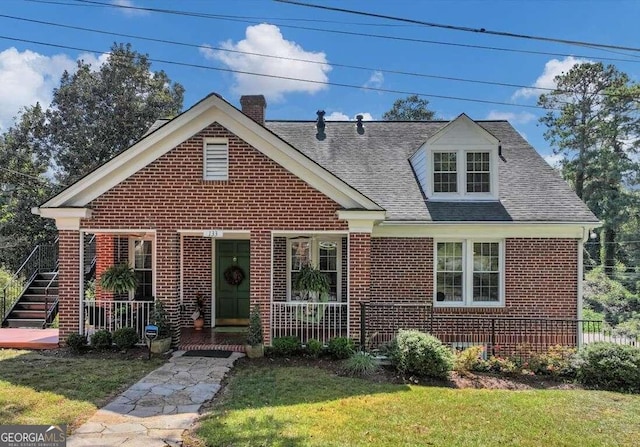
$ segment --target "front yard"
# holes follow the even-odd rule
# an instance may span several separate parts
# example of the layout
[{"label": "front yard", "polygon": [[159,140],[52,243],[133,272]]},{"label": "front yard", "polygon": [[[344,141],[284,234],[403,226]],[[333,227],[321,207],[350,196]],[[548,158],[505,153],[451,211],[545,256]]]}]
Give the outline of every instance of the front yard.
[{"label": "front yard", "polygon": [[160,359],[125,359],[120,353],[90,353],[80,356],[71,356],[64,351],[34,352],[14,350],[0,350],[0,425],[9,424],[66,424],[77,426],[92,415],[95,411],[117,393],[136,381],[164,362]]},{"label": "front yard", "polygon": [[224,394],[215,402],[196,433],[197,437],[189,441],[191,445],[226,446],[441,446],[640,446],[640,425],[637,418],[640,413],[640,396],[598,391],[529,388],[517,391],[501,389],[459,389],[442,386],[429,386],[383,383],[337,376],[330,370],[307,365],[290,366],[275,364],[241,362],[232,374]]}]

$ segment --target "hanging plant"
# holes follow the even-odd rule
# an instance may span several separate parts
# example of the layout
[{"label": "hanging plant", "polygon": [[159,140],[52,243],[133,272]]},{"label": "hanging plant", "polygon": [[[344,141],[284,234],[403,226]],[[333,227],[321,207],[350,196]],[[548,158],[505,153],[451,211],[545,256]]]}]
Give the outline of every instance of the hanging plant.
[{"label": "hanging plant", "polygon": [[236,265],[232,265],[225,270],[224,275],[225,280],[228,284],[233,286],[237,286],[244,280],[245,276],[244,272],[240,267]]},{"label": "hanging plant", "polygon": [[322,272],[318,269],[309,264],[306,264],[301,267],[294,281],[294,290],[302,292],[304,295],[306,300],[323,300],[330,290],[330,284],[327,275]]},{"label": "hanging plant", "polygon": [[124,293],[135,290],[138,285],[138,280],[134,271],[127,263],[120,263],[108,267],[102,274],[100,278],[100,284],[103,289],[117,294]]}]

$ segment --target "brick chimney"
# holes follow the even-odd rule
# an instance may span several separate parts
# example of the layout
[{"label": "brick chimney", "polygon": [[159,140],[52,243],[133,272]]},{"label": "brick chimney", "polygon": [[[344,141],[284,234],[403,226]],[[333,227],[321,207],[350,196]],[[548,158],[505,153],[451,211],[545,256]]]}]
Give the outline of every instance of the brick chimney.
[{"label": "brick chimney", "polygon": [[266,101],[264,95],[245,95],[240,97],[240,101],[243,113],[257,122],[262,125],[264,125],[265,112],[266,106]]}]

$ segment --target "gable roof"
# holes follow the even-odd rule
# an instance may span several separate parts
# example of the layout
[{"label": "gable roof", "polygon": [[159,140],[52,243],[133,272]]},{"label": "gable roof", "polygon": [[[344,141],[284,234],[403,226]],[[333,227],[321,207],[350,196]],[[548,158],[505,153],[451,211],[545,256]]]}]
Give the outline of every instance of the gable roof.
[{"label": "gable roof", "polygon": [[347,209],[382,210],[380,206],[319,164],[311,158],[247,116],[216,94],[211,94],[184,112],[169,121],[157,120],[141,139],[129,148],[96,169],[43,204],[40,208],[83,207],[102,194],[168,152],[176,146],[214,122],[217,122],[267,156],[315,188]]},{"label": "gable roof", "polygon": [[355,122],[327,122],[323,141],[316,138],[315,121],[267,121],[265,125],[286,141],[372,199],[386,210],[388,220],[409,221],[466,222],[489,221],[512,222],[560,222],[597,223],[598,219],[593,214],[562,179],[518,132],[507,121],[475,121],[483,130],[501,142],[502,157],[499,161],[499,202],[431,202],[424,196],[408,159],[419,147],[449,124],[444,121],[402,122],[380,121],[364,121],[364,134],[357,133]]}]

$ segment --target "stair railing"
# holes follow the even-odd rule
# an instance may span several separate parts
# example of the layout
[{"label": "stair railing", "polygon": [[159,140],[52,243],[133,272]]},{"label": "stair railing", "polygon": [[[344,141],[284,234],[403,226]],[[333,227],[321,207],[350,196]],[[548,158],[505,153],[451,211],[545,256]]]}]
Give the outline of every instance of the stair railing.
[{"label": "stair railing", "polygon": [[51,309],[49,309],[49,291],[54,281],[57,281],[58,272],[56,271],[48,283],[45,289],[45,299],[44,314],[43,329],[47,327],[51,322],[50,320],[52,315],[54,314],[56,309],[58,305],[58,301],[59,299],[56,293],[56,297],[52,304]]},{"label": "stair railing", "polygon": [[29,285],[38,273],[46,271],[57,271],[58,243],[57,237],[54,242],[50,244],[41,244],[36,246],[25,260],[20,267],[9,280],[2,291],[2,309],[1,320],[3,326],[7,317],[13,309],[18,299],[26,290]]}]

